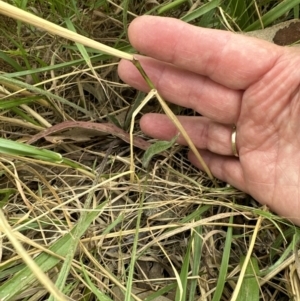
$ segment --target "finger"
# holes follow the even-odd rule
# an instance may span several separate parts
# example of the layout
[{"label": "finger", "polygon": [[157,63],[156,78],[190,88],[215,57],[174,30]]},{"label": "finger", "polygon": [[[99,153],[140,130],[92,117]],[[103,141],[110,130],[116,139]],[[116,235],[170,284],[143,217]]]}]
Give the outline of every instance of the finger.
[{"label": "finger", "polygon": [[[227,183],[244,192],[248,193],[241,165],[239,159],[230,156],[224,156],[218,155],[208,151],[201,151],[201,155],[211,172],[215,177]],[[188,155],[190,162],[203,171],[203,168],[193,153],[190,151]]]},{"label": "finger", "polygon": [[[178,119],[185,129],[190,138],[198,149],[206,149],[212,152],[222,155],[233,155],[231,145],[231,140],[232,126],[225,126],[219,123],[214,122],[207,118],[203,117],[179,116]],[[144,133],[152,137],[162,140],[170,140],[177,135],[178,131],[174,124],[167,116],[160,114],[147,114],[142,117],[140,124]],[[185,140],[181,135],[178,138],[177,142],[184,145],[188,145]]]},{"label": "finger", "polygon": [[261,40],[236,34],[230,32],[218,30],[196,27],[176,19],[150,16],[142,16],[134,20],[131,24],[128,31],[130,40],[133,46],[142,53],[165,62],[171,63],[181,68],[210,77],[214,81],[233,89],[244,89],[257,80],[271,69],[274,64],[283,52],[283,48]]},{"label": "finger", "polygon": [[[230,89],[215,82],[205,77],[192,72],[176,68],[172,65],[163,63],[153,59],[144,57],[139,59],[143,67],[156,88],[160,93],[164,99],[179,105],[190,108],[198,112],[202,115],[221,123],[235,124],[239,114],[242,95],[242,91]],[[140,74],[132,63],[128,61],[120,61],[118,72],[121,78],[130,85],[140,90],[148,91],[149,88]]]}]

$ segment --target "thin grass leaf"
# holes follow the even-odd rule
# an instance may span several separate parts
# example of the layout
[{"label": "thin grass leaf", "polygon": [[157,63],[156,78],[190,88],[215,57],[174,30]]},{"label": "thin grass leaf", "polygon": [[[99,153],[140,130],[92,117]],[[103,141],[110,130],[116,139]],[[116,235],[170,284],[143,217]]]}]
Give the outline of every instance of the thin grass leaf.
[{"label": "thin grass leaf", "polygon": [[[229,259],[231,251],[232,236],[232,232],[233,228],[228,226],[227,231],[226,238],[224,248],[221,265],[220,267],[218,280],[217,283],[215,292],[212,301],[217,301],[221,300],[226,280],[228,267]],[[233,224],[233,217],[232,215],[229,219],[229,224]]]},{"label": "thin grass leaf", "polygon": [[[25,65],[27,70],[29,70],[33,69],[30,63],[30,60],[28,60],[28,55],[25,49],[24,50],[24,45],[15,40],[12,36],[6,33],[6,31],[0,29],[1,30],[1,34],[7,38],[12,44],[14,44],[17,50],[18,51],[12,51],[10,52],[18,57],[21,57]],[[38,82],[38,78],[37,77],[33,72],[32,77],[35,82]],[[1,10],[0,8],[0,12],[1,14]],[[37,60],[39,60],[38,57]],[[24,68],[21,69],[24,70]],[[1,1],[0,4],[1,6]]]},{"label": "thin grass leaf", "polygon": [[[70,1],[72,5],[72,9],[71,11],[73,16],[73,12],[74,12],[77,18],[80,19],[81,12],[78,6],[78,4],[77,0],[72,0]],[[69,14],[70,16],[70,11]]]},{"label": "thin grass leaf", "polygon": [[84,278],[89,286],[90,288],[92,293],[97,297],[99,301],[114,301],[111,298],[99,290],[93,283],[87,273],[85,267],[84,269],[84,265],[82,265],[81,270],[83,272]]},{"label": "thin grass leaf", "polygon": [[[239,294],[236,300],[237,301],[243,301],[248,300],[255,301],[259,301],[259,295],[260,287],[258,283],[257,276],[259,272],[258,262],[256,258],[252,257],[251,258],[247,266],[245,276],[243,280]],[[245,256],[242,256],[240,260],[240,266],[242,267],[245,260]]]},{"label": "thin grass leaf", "polygon": [[138,257],[137,254],[137,249],[139,237],[139,232],[143,210],[143,206],[145,194],[145,191],[143,191],[142,196],[141,194],[140,200],[137,217],[135,232],[134,240],[132,249],[131,254],[131,258],[128,275],[126,284],[126,288],[125,297],[124,301],[131,301],[133,300],[131,296],[132,291],[133,281],[135,266],[136,261]]},{"label": "thin grass leaf", "polygon": [[[278,261],[280,261],[281,262],[277,264],[277,262],[270,268],[266,271],[263,271],[259,274],[264,276],[259,280],[260,286],[261,286],[269,282],[272,278],[276,277],[276,276],[291,264],[294,264],[295,260],[295,256],[293,254],[291,257],[291,253],[293,250],[293,241],[289,246],[284,252],[284,253]],[[282,260],[281,258],[287,258]]]},{"label": "thin grass leaf", "polygon": [[0,51],[0,60],[2,60],[10,65],[17,71],[23,71],[24,69],[14,60],[2,51]]},{"label": "thin grass leaf", "polygon": [[103,235],[105,235],[109,233],[111,233],[109,232],[113,229],[124,220],[124,214],[120,214],[112,223],[107,226],[103,232]]},{"label": "thin grass leaf", "polygon": [[[26,251],[24,247],[16,237],[16,235],[9,224],[5,217],[4,212],[0,209],[0,228],[1,232],[5,233],[6,236],[10,241],[16,251],[20,257],[26,264],[34,276],[37,277],[40,283],[50,294],[54,296],[57,301],[67,301],[66,296],[61,293],[46,274],[43,273],[40,267],[31,257]],[[5,298],[1,298],[2,301],[8,297],[7,295]]]},{"label": "thin grass leaf", "polygon": [[[78,224],[70,231],[70,233],[65,235],[58,240],[51,246],[49,247],[49,251],[57,255],[57,257],[50,255],[46,253],[42,253],[34,260],[39,267],[45,272],[49,271],[52,268],[61,262],[61,258],[67,256],[69,250],[66,246],[72,243],[74,233],[79,226]],[[0,300],[7,300],[3,298],[11,298],[18,295],[22,291],[31,284],[35,280],[35,276],[32,274],[30,269],[26,267],[1,285],[0,288]],[[104,202],[92,211],[88,213],[85,220],[80,226],[81,235],[83,235],[93,221],[101,212],[108,202]]]},{"label": "thin grass leaf", "polygon": [[[85,209],[80,213],[80,217],[78,221],[78,224],[73,234],[73,239],[67,247],[68,251],[63,264],[61,268],[55,284],[58,289],[62,291],[66,284],[67,278],[69,274],[74,256],[79,242],[80,238],[85,230],[84,223],[87,218],[88,213],[88,209],[90,208],[95,192],[95,188],[98,184],[100,175],[102,173],[100,170],[100,174],[98,174],[94,180],[93,185],[90,190],[85,201],[83,209]],[[49,301],[55,301],[54,295],[49,298]]]},{"label": "thin grass leaf", "polygon": [[177,135],[173,137],[170,141],[159,141],[154,143],[146,150],[142,159],[142,163],[145,168],[147,168],[153,156],[157,155],[173,146],[177,139],[179,135],[178,133]]},{"label": "thin grass leaf", "polygon": [[174,0],[167,4],[160,7],[159,8],[157,11],[158,14],[160,15],[165,13],[171,10],[176,8],[182,4],[188,1],[186,0]]},{"label": "thin grass leaf", "polygon": [[167,293],[176,288],[177,284],[175,283],[171,283],[173,284],[170,284],[162,288],[150,295],[146,297],[143,301],[151,301]]},{"label": "thin grass leaf", "polygon": [[118,128],[122,128],[122,126],[117,118],[112,114],[110,116],[108,113],[107,118],[107,120],[118,127]]},{"label": "thin grass leaf", "polygon": [[[240,274],[237,282],[236,285],[232,294],[231,301],[236,301],[237,298],[240,291],[243,280],[245,275],[246,269],[251,258],[252,253],[254,248],[255,242],[257,238],[258,233],[261,228],[261,225],[263,218],[262,216],[259,216],[258,221],[257,219],[256,225],[254,229],[253,234],[250,241],[248,249],[247,254],[245,257],[245,259],[241,268]],[[265,210],[265,205],[264,208]]]},{"label": "thin grass leaf", "polygon": [[[192,276],[198,276],[200,268],[202,251],[202,243],[203,241],[201,237],[202,231],[203,226],[197,226],[193,231],[193,246],[192,251],[193,251],[192,272]],[[191,281],[190,279],[189,294],[189,301],[193,301],[195,300],[196,290],[198,282],[198,280],[196,279],[192,279]],[[201,214],[199,217],[198,215],[198,220],[202,219],[201,218]]]},{"label": "thin grass leaf", "polygon": [[293,12],[294,14],[294,19],[299,19],[300,13],[299,14],[300,9],[300,5],[296,5],[294,8]]},{"label": "thin grass leaf", "polygon": [[[63,290],[62,292],[66,295],[66,296],[71,295],[72,291],[74,291],[74,290],[78,284],[79,281],[75,282],[73,282],[66,284],[66,285]],[[69,299],[69,297],[67,301],[71,301]]]},{"label": "thin grass leaf", "polygon": [[193,242],[193,238],[192,237],[189,241],[185,254],[182,265],[180,273],[180,279],[182,288],[182,292],[181,293],[178,286],[177,288],[175,297],[175,301],[179,301],[186,300],[187,293],[188,277],[190,262],[191,251],[191,247]]},{"label": "thin grass leaf", "polygon": [[144,98],[145,98],[146,94],[144,92],[138,91],[137,96],[136,96],[133,104],[131,105],[129,110],[126,116],[124,123],[123,129],[125,130],[129,129],[131,120],[132,119],[132,115],[133,113],[141,103]]},{"label": "thin grass leaf", "polygon": [[4,265],[0,267],[0,279],[7,279],[13,275],[17,273],[23,269],[24,269],[26,265],[23,263],[17,264],[16,266],[16,263],[12,263],[9,265]]},{"label": "thin grass leaf", "polygon": [[274,257],[277,257],[278,253],[278,250],[282,244],[287,242],[295,233],[296,229],[292,228],[288,228],[287,230],[282,233],[282,235],[278,235],[271,245],[270,250],[269,257],[271,262],[273,262]]},{"label": "thin grass leaf", "polygon": [[251,15],[251,8],[249,5],[247,8],[247,1],[233,0],[231,0],[229,4],[230,15],[233,20],[234,18],[235,24],[236,22],[239,27],[239,28],[243,29],[247,26],[249,25],[249,21],[250,21],[249,15]]},{"label": "thin grass leaf", "polygon": [[214,22],[214,17],[216,9],[217,8],[213,9],[203,15],[197,25],[201,27],[210,28],[213,26]]},{"label": "thin grass leaf", "polygon": [[[79,51],[87,64],[91,69],[93,68],[91,62],[90,58],[84,46],[81,44],[77,42],[75,42],[76,45]],[[67,24],[68,29],[76,33],[76,30],[73,24],[69,18],[66,18],[65,20],[66,26]]]},{"label": "thin grass leaf", "polygon": [[9,197],[17,192],[17,190],[12,188],[3,188],[5,189],[0,189],[0,198],[1,196],[0,203],[0,208],[2,208],[7,205]]},{"label": "thin grass leaf", "polygon": [[23,104],[26,104],[34,102],[39,99],[40,99],[40,96],[33,96],[31,97],[27,97],[19,99],[3,100],[1,100],[0,105],[0,110],[5,110],[13,108],[19,106]]},{"label": "thin grass leaf", "polygon": [[[99,215],[104,208],[108,202],[104,202],[96,208],[91,212],[87,214],[85,219],[79,226],[78,224],[72,229],[70,233],[64,236],[53,244],[48,251],[58,256],[51,256],[47,253],[43,253],[35,259],[36,264],[45,272],[46,272],[52,268],[61,261],[61,258],[65,258],[67,255],[69,250],[65,247],[71,244],[73,240],[74,232],[78,231],[77,228],[80,227],[78,235],[82,236],[96,217]],[[0,300],[5,300],[1,298],[10,298],[16,295],[20,292],[31,283],[35,280],[35,278],[27,267],[16,274],[9,280],[4,283],[0,288]],[[101,183],[103,186],[104,184],[111,181],[125,175],[123,173]]]},{"label": "thin grass leaf", "polygon": [[100,6],[104,11],[108,11],[108,4],[106,0],[98,0],[98,1],[94,3],[94,0],[93,3],[93,7],[94,9],[98,9]]},{"label": "thin grass leaf", "polygon": [[199,217],[200,216],[211,208],[211,206],[209,205],[204,205],[202,206],[196,210],[192,212],[192,213],[185,217],[180,220],[180,224],[185,224],[191,222],[193,220],[200,220]]},{"label": "thin grass leaf", "polygon": [[35,92],[35,93],[43,95],[48,98],[51,99],[55,99],[63,104],[67,105],[91,117],[98,118],[94,116],[88,111],[72,102],[65,99],[40,88],[33,86],[18,80],[10,78],[0,75],[0,83],[5,84],[12,84],[21,88],[27,89],[29,91]]},{"label": "thin grass leaf", "polygon": [[[57,71],[71,66],[76,66],[81,64],[86,60],[82,59],[77,59],[79,60],[73,60],[66,62],[38,68],[34,68],[30,70],[26,70],[17,72],[9,73],[5,73],[2,75],[6,78],[16,78],[23,77],[29,75],[47,72],[53,71]],[[91,62],[95,62],[94,63],[105,60],[109,58],[109,56],[101,54],[99,54],[91,57]]]},{"label": "thin grass leaf", "polygon": [[274,271],[279,267],[280,267],[285,260],[290,256],[291,252],[293,249],[293,242],[291,242],[286,248],[282,254],[281,255],[279,259],[271,266],[267,269],[260,272],[259,275],[261,277],[262,277],[273,272]]},{"label": "thin grass leaf", "polygon": [[[62,63],[52,65],[38,68],[33,68],[29,70],[20,71],[11,73],[3,73],[3,76],[7,78],[17,78],[29,75],[47,72],[54,70],[58,71],[59,70],[64,69],[71,66],[73,67],[81,64],[86,60],[82,59],[77,59],[79,60],[73,60]],[[97,63],[102,62],[111,58],[111,56],[103,53],[92,48],[86,47],[85,48],[88,53],[94,54],[90,57],[91,62],[96,64]],[[136,53],[136,50],[130,45],[126,45],[118,48],[115,48],[119,50],[119,51],[131,53]],[[65,47],[69,49],[67,44]],[[100,54],[95,54],[98,53]]]},{"label": "thin grass leaf", "polygon": [[123,27],[125,32],[126,38],[127,36],[128,19],[128,9],[130,0],[123,0],[122,4],[123,8],[122,16],[123,20]]},{"label": "thin grass leaf", "polygon": [[187,14],[180,19],[186,22],[190,22],[204,15],[218,7],[221,4],[222,0],[213,0],[209,2],[206,2],[208,3],[202,5],[198,8]]},{"label": "thin grass leaf", "polygon": [[61,154],[56,153],[52,151],[44,149],[40,149],[33,146],[22,143],[1,138],[0,139],[0,153],[19,156],[26,156],[47,161],[58,163],[62,162],[62,158]]},{"label": "thin grass leaf", "polygon": [[[270,10],[264,15],[262,16],[261,20],[264,26],[267,26],[276,20],[295,7],[295,6],[300,4],[300,0],[285,0],[277,5],[277,6]],[[245,31],[251,31],[259,29],[261,29],[261,24],[260,20],[257,20],[254,22],[245,29]]]},{"label": "thin grass leaf", "polygon": [[92,172],[91,171],[89,167],[85,166],[85,165],[75,161],[65,158],[64,157],[61,163],[72,168],[80,170],[81,172],[91,178],[94,178],[95,176],[96,175]]},{"label": "thin grass leaf", "polygon": [[29,123],[40,127],[40,124],[27,114],[22,110],[16,107],[14,107],[10,109],[11,111],[12,112],[16,114],[16,115],[21,117],[21,118]]}]

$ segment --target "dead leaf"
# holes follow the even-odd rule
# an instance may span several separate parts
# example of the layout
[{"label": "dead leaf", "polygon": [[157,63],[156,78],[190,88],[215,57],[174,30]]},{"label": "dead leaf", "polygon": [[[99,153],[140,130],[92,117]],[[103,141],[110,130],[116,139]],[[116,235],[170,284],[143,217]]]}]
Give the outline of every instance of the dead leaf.
[{"label": "dead leaf", "polygon": [[[91,122],[69,121],[64,122],[60,123],[53,126],[35,135],[27,141],[27,144],[31,144],[42,138],[44,138],[50,135],[64,130],[77,128],[82,129],[91,130],[95,132],[95,135],[113,135],[119,138],[128,143],[130,143],[130,138],[129,133],[126,132],[112,123],[97,123]],[[145,150],[149,148],[151,144],[143,139],[138,137],[134,137],[133,141],[133,145],[141,149]]]}]

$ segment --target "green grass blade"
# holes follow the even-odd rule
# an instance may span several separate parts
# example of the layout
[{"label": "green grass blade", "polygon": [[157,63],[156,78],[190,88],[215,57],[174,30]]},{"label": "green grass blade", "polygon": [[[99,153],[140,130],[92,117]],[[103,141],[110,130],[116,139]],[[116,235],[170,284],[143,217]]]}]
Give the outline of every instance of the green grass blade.
[{"label": "green grass blade", "polygon": [[127,36],[128,19],[128,9],[130,0],[123,0],[122,4],[123,8],[123,14],[122,12],[123,22],[123,26],[126,36]]},{"label": "green grass blade", "polygon": [[36,87],[15,79],[5,77],[5,76],[0,75],[0,83],[6,83],[15,85],[21,88],[29,89],[27,90],[39,94],[43,95],[46,97],[50,99],[54,99],[79,111],[86,114],[87,116],[94,117],[90,112],[79,106],[74,103],[54,94],[40,88]]},{"label": "green grass blade", "polygon": [[[82,44],[75,42],[76,45],[79,51],[87,64],[90,68],[92,68],[91,61],[89,56],[85,48]],[[73,24],[69,18],[66,18],[65,21],[68,29],[76,33],[76,30]]]},{"label": "green grass blade", "polygon": [[177,287],[175,299],[175,301],[179,301],[186,300],[187,293],[188,277],[190,262],[191,251],[191,247],[193,242],[193,238],[192,236],[186,249],[184,258],[181,269],[180,274],[180,279],[182,288],[182,292],[180,292],[179,287]]},{"label": "green grass blade", "polygon": [[299,17],[300,13],[299,15],[300,5],[296,5],[294,8],[293,13],[294,11],[294,17],[295,19],[299,19]]},{"label": "green grass blade", "polygon": [[[35,276],[32,273],[30,269],[27,267],[17,273],[12,277],[0,286],[0,300],[6,300],[13,297],[18,295],[35,280]],[[62,257],[67,256],[69,249],[65,246],[67,246],[72,242],[74,233],[79,226],[78,224],[69,232],[71,233],[67,234],[54,243],[49,249],[51,251]],[[52,268],[58,264],[62,260],[58,258],[45,253],[41,253],[35,260],[36,264],[45,272],[49,271]],[[81,235],[83,235],[95,218],[99,215],[101,210],[106,206],[107,202],[106,201],[94,210],[88,213],[86,218],[84,222],[80,225],[81,231]]]},{"label": "green grass blade", "polygon": [[212,9],[203,15],[197,25],[201,27],[210,28],[211,28],[214,20],[213,21],[215,14],[216,8],[215,8],[213,9]]},{"label": "green grass blade", "polygon": [[[258,262],[256,258],[252,257],[249,262],[247,267],[246,270],[245,278],[243,280],[239,294],[236,300],[237,301],[243,301],[248,300],[255,301],[259,301],[259,296],[260,288],[258,282],[257,276],[259,272]],[[240,266],[242,267],[245,259],[245,256],[241,258],[240,262]]]},{"label": "green grass blade", "polygon": [[247,26],[249,25],[249,20],[250,22],[249,15],[251,15],[251,10],[249,6],[247,9],[247,1],[233,0],[231,0],[229,4],[230,10],[231,11],[230,15],[235,21],[241,29],[243,29]]},{"label": "green grass blade", "polygon": [[293,249],[293,242],[291,242],[286,248],[278,260],[271,266],[267,269],[259,273],[259,276],[262,277],[270,273],[279,267],[290,255]]},{"label": "green grass blade", "polygon": [[2,60],[9,64],[10,65],[17,71],[23,71],[23,68],[14,60],[5,53],[2,51],[0,51],[0,60]]},{"label": "green grass blade", "polygon": [[122,128],[125,130],[129,130],[130,126],[131,119],[134,112],[138,107],[146,96],[147,95],[143,92],[139,91],[137,94],[133,103],[130,107],[130,108],[127,114],[124,122],[124,126]]},{"label": "green grass blade", "polygon": [[83,265],[82,266],[81,271],[83,272],[84,278],[89,286],[91,290],[91,291],[97,298],[97,300],[104,301],[114,301],[111,298],[99,290],[93,283],[87,273]]},{"label": "green grass blade", "polygon": [[149,163],[153,157],[154,156],[168,149],[173,146],[178,137],[178,135],[177,135],[174,137],[169,141],[160,141],[153,143],[145,152],[142,161],[143,166],[146,168],[148,167]]},{"label": "green grass blade", "polygon": [[124,216],[125,216],[123,213],[119,215],[112,223],[107,226],[103,232],[103,235],[105,235],[109,233],[110,233],[111,230],[115,228],[118,224],[122,223],[123,219],[124,221]]},{"label": "green grass blade", "polygon": [[[80,213],[80,217],[76,228],[73,234],[73,239],[67,247],[68,251],[67,255],[61,268],[57,279],[55,284],[57,288],[62,292],[66,284],[67,279],[77,247],[83,232],[85,232],[85,228],[84,223],[87,218],[88,213],[87,213],[91,205],[95,192],[95,188],[98,184],[100,175],[98,174],[95,179],[92,187],[86,198],[84,205],[84,210]],[[49,301],[55,301],[54,295],[49,298]]]},{"label": "green grass blade", "polygon": [[93,1],[93,7],[94,9],[98,9],[100,7],[104,10],[102,11],[106,11],[107,13],[108,9],[108,5],[107,0],[98,0],[98,1],[94,3]]},{"label": "green grass blade", "polygon": [[[26,66],[26,69],[29,70],[33,69],[29,61],[27,53],[23,46],[24,46],[23,44],[15,40],[12,36],[7,34],[6,31],[0,29],[1,33],[1,35],[5,36],[8,40],[10,40],[12,44],[14,44],[17,50],[18,51],[11,51],[11,53],[16,55],[16,56],[21,58]],[[32,74],[32,77],[35,82],[38,82],[38,79],[35,74]],[[19,70],[19,72],[21,71],[21,73],[24,68],[21,70]],[[17,21],[19,25],[21,22]]]},{"label": "green grass blade", "polygon": [[163,14],[171,10],[176,8],[182,4],[188,1],[186,0],[174,0],[176,1],[172,1],[169,3],[160,7],[157,11],[159,15]]},{"label": "green grass blade", "polygon": [[[83,63],[85,61],[82,57],[82,59],[73,60],[62,63],[36,68],[29,69],[27,70],[10,73],[4,73],[1,75],[7,78],[17,78],[29,75],[34,75],[40,73],[49,72],[53,70],[57,71],[68,67],[72,67],[77,66]],[[108,54],[104,54],[100,51],[93,49],[89,47],[85,47],[86,51],[91,53],[90,59],[92,63],[100,63],[109,59],[113,57],[112,56]],[[130,45],[124,45],[121,47],[115,49],[119,49],[118,50],[130,53],[136,53],[136,50]],[[68,49],[72,49],[74,48],[68,45],[62,45],[66,48]]]},{"label": "green grass blade", "polygon": [[198,219],[198,217],[210,209],[212,207],[209,205],[203,205],[193,212],[187,216],[183,218],[180,220],[180,224],[184,224],[189,222],[195,219]]},{"label": "green grass blade", "polygon": [[[300,0],[287,0],[280,3],[275,7],[267,12],[266,14],[262,16],[261,20],[265,27],[266,26],[267,26],[276,20],[295,7],[300,4]],[[256,21],[246,28],[245,31],[250,31],[254,30],[261,29],[261,25],[260,20],[256,20]]]},{"label": "green grass blade", "polygon": [[0,189],[0,198],[1,196],[0,203],[0,209],[4,207],[6,205],[7,205],[9,197],[17,192],[17,190],[12,188],[2,188],[4,189]]},{"label": "green grass blade", "polygon": [[[225,243],[222,260],[220,268],[219,275],[215,292],[212,301],[217,301],[221,300],[223,291],[225,285],[227,272],[228,268],[229,259],[231,251],[232,235],[232,227],[228,227],[226,237]],[[228,223],[232,224],[233,222],[233,216],[231,216]]]},{"label": "green grass blade", "polygon": [[125,299],[124,301],[132,301],[131,295],[133,282],[134,273],[136,260],[137,260],[137,250],[139,234],[140,225],[143,211],[144,194],[144,190],[141,196],[137,217],[135,233],[133,245],[132,250],[131,262],[130,263],[128,276],[126,284],[126,288]]},{"label": "green grass blade", "polygon": [[198,8],[182,17],[181,20],[185,21],[186,22],[190,22],[204,15],[212,10],[213,10],[221,4],[222,0],[212,0],[212,1],[205,3],[207,4],[202,5]]},{"label": "green grass blade", "polygon": [[[192,272],[192,276],[198,276],[199,274],[201,260],[202,250],[202,240],[201,236],[202,232],[202,226],[199,226],[194,229],[193,240],[193,253]],[[190,279],[189,296],[189,301],[194,301],[196,293],[196,290],[198,282],[197,279],[192,279],[191,281]],[[202,219],[200,215],[198,220]]]},{"label": "green grass blade", "polygon": [[62,158],[61,154],[56,153],[52,151],[44,149],[40,149],[33,146],[22,143],[1,138],[0,139],[0,153],[12,155],[22,156],[26,156],[34,158],[52,162],[58,163],[62,162]]},{"label": "green grass blade", "polygon": [[[73,60],[66,62],[58,64],[43,67],[30,69],[30,70],[21,71],[10,73],[5,73],[2,75],[8,78],[17,78],[29,75],[47,72],[53,71],[57,71],[71,66],[76,66],[81,64],[86,60],[82,59],[77,59],[79,60]],[[102,61],[109,58],[109,56],[107,55],[99,54],[92,57],[91,56],[91,61],[96,63],[97,62]]]},{"label": "green grass blade", "polygon": [[[270,248],[269,259],[270,257],[270,262],[273,262],[275,257],[279,256],[278,255],[278,251],[280,247],[282,244],[286,244],[287,241],[290,241],[290,239],[295,233],[296,229],[292,228],[289,228],[282,233],[282,234],[277,236],[273,242]],[[288,247],[284,248],[287,249],[288,249]]]},{"label": "green grass blade", "polygon": [[27,97],[19,99],[3,100],[1,100],[0,105],[0,110],[5,110],[13,108],[19,106],[23,104],[27,104],[33,102],[34,102],[39,99],[40,99],[40,96],[33,96],[31,97]]},{"label": "green grass blade", "polygon": [[162,288],[150,295],[146,297],[143,301],[151,301],[157,298],[158,301],[159,297],[175,289],[177,285],[176,283],[171,283],[173,284],[166,285],[166,286]]},{"label": "green grass blade", "polygon": [[27,122],[40,127],[41,125],[22,110],[16,107],[14,107],[10,109],[11,111],[23,119],[23,120],[27,121]]}]

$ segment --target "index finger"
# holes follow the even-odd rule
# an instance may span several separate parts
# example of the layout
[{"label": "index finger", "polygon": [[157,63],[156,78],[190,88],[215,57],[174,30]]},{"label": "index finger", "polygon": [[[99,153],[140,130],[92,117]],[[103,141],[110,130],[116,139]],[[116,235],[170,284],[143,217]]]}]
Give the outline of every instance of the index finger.
[{"label": "index finger", "polygon": [[270,70],[277,60],[283,53],[283,48],[255,38],[247,37],[226,31],[196,27],[176,19],[150,16],[142,16],[134,20],[129,27],[129,38],[133,46],[142,53],[162,61],[170,63],[187,70],[206,76],[219,83],[233,89],[245,89],[250,85],[259,79]]}]

